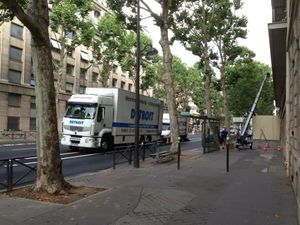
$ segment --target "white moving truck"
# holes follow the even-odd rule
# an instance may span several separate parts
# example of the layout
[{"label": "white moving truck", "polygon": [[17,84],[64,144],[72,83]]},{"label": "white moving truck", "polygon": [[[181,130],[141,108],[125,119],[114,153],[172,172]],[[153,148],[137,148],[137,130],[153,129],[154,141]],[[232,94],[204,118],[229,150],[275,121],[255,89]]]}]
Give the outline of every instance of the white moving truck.
[{"label": "white moving truck", "polygon": [[[163,119],[162,121],[163,123],[161,136],[164,141],[166,142],[170,142],[171,135],[170,118],[169,113],[163,113]],[[180,140],[183,141],[187,139],[188,129],[188,118],[180,115],[179,113],[178,117],[178,121],[179,131]]]},{"label": "white moving truck", "polygon": [[[115,88],[87,88],[85,94],[72,95],[68,102],[66,113],[63,119],[62,129],[63,135],[61,142],[62,145],[70,146],[71,149],[84,148],[101,148],[105,150],[112,148],[114,144],[123,144],[134,143],[135,137],[135,118],[136,114],[135,105],[135,93]],[[145,96],[140,95],[140,142],[151,142],[160,139],[162,125],[163,102],[159,100]]]}]

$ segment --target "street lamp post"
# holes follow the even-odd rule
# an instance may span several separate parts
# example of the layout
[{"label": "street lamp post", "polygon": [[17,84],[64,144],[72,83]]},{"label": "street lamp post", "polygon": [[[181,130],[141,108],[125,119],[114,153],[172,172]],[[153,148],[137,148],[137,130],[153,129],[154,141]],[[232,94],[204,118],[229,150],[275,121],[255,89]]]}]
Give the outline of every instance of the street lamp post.
[{"label": "street lamp post", "polygon": [[139,130],[140,120],[139,122],[140,116],[140,112],[139,114],[140,108],[140,96],[139,92],[140,80],[140,2],[141,1],[137,0],[137,11],[136,18],[137,22],[136,33],[137,42],[136,57],[136,68],[135,87],[136,87],[135,92],[136,97],[135,108],[135,141],[134,160],[134,166],[135,168],[139,168]]}]

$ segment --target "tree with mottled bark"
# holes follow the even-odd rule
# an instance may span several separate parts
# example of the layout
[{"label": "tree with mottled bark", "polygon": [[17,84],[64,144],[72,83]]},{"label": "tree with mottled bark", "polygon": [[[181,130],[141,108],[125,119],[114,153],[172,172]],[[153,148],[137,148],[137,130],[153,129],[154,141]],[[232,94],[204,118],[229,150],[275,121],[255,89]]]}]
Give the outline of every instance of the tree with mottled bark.
[{"label": "tree with mottled bark", "polygon": [[223,99],[223,111],[225,119],[224,123],[226,128],[229,129],[230,127],[230,117],[228,105],[228,95],[226,86],[225,79],[226,74],[225,67],[230,65],[230,64],[241,52],[242,48],[238,45],[237,40],[240,38],[245,38],[247,33],[246,29],[247,23],[247,18],[243,16],[238,16],[236,12],[242,8],[242,4],[241,0],[219,0],[220,7],[222,8],[223,13],[220,13],[216,18],[216,28],[212,38],[217,50],[216,53],[216,60],[214,60],[214,66],[219,70],[220,74],[220,80],[221,88]]},{"label": "tree with mottled bark", "polygon": [[62,172],[62,162],[60,156],[55,99],[55,93],[53,71],[53,67],[48,29],[49,25],[48,6],[47,0],[24,0],[20,1],[14,0],[0,0],[0,9],[2,10],[1,19],[7,19],[15,16],[28,28],[31,33],[32,39],[32,51],[33,69],[36,80],[35,92],[36,96],[36,105],[37,115],[36,119],[37,123],[37,135],[36,139],[37,151],[37,175],[34,187],[34,191],[44,191],[52,194],[59,193],[67,189],[69,185],[64,179]]},{"label": "tree with mottled bark", "polygon": [[198,65],[203,73],[205,96],[205,109],[207,116],[211,117],[214,113],[213,114],[212,93],[212,75],[215,73],[211,73],[211,57],[215,55],[212,54],[212,37],[215,32],[213,31],[216,27],[216,22],[215,17],[217,17],[223,9],[220,6],[220,0],[188,0],[184,2],[185,7],[180,8],[175,14],[175,19],[172,29],[175,35],[174,38],[182,42],[187,50],[189,50],[195,55],[199,57],[199,61]]},{"label": "tree with mottled bark", "polygon": [[[174,77],[172,73],[172,56],[170,48],[170,39],[169,35],[170,23],[172,23],[173,19],[174,12],[180,7],[183,1],[181,0],[164,0],[158,1],[154,0],[150,1],[140,0],[140,9],[146,12],[153,18],[155,25],[159,26],[160,30],[160,37],[161,35],[160,43],[162,50],[163,55],[162,59],[164,68],[164,84],[167,94],[167,104],[170,117],[171,133],[171,137],[173,141],[171,147],[171,152],[175,154],[178,150],[178,134],[179,136],[178,127],[177,114],[175,94],[174,87]],[[135,16],[137,0],[107,0],[108,6],[117,14],[119,19],[128,22],[128,28],[136,30],[136,14]],[[156,4],[162,9],[158,13],[152,10],[150,3]],[[133,13],[131,15],[129,11]]]}]

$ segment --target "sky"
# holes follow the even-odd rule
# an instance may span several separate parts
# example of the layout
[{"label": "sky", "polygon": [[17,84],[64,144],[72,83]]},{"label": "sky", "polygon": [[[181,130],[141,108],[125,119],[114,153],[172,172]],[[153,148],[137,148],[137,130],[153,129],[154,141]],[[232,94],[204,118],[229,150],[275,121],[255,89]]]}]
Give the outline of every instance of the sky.
[{"label": "sky", "polygon": [[[244,4],[243,8],[240,12],[248,18],[248,27],[247,25],[248,32],[247,39],[239,41],[240,45],[246,46],[247,47],[256,53],[255,60],[267,64],[271,66],[270,53],[268,31],[268,23],[270,23],[272,19],[272,15],[271,0],[243,0]],[[159,28],[153,25],[153,20],[149,18],[147,19],[142,19],[141,24],[148,33],[152,39],[154,47],[161,53],[161,47],[159,44],[160,32]],[[188,66],[192,66],[196,62],[198,58],[191,53],[185,50],[183,46],[179,43],[175,42],[171,48],[172,54],[177,56],[183,60]],[[159,10],[159,5],[152,5],[153,9]]]}]

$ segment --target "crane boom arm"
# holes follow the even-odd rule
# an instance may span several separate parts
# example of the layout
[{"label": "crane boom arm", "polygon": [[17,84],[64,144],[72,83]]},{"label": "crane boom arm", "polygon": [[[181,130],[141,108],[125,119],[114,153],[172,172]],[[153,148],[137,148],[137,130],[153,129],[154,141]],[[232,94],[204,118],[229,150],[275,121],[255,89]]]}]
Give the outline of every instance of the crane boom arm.
[{"label": "crane boom arm", "polygon": [[247,129],[249,125],[249,124],[254,112],[258,101],[262,90],[265,82],[266,80],[270,75],[271,74],[267,73],[264,78],[262,82],[258,92],[255,99],[248,116],[243,127],[241,134],[241,136],[244,136]]}]

